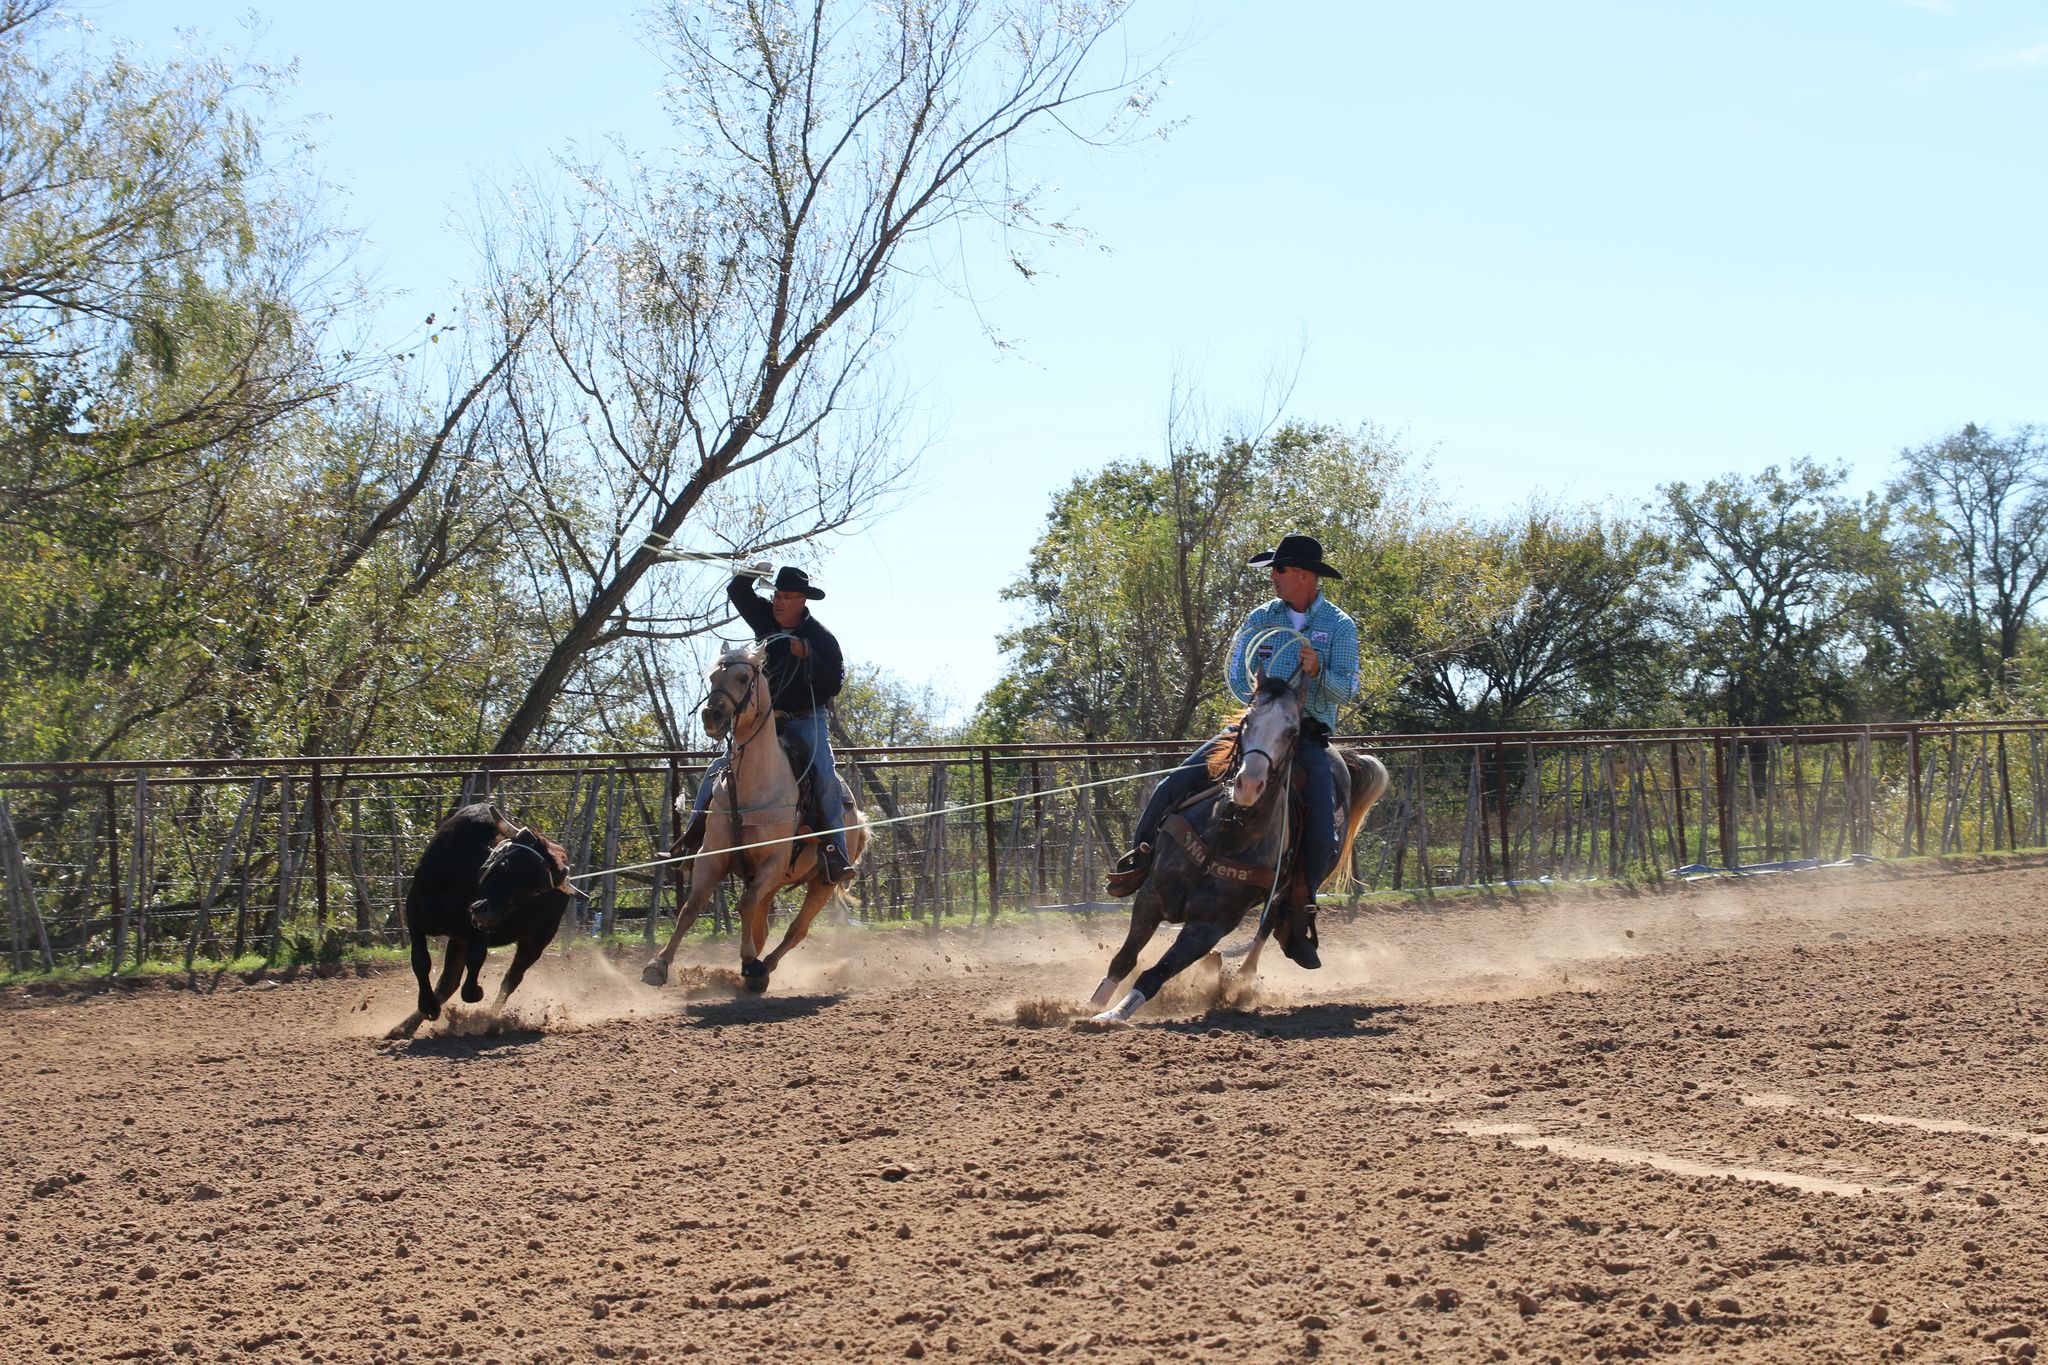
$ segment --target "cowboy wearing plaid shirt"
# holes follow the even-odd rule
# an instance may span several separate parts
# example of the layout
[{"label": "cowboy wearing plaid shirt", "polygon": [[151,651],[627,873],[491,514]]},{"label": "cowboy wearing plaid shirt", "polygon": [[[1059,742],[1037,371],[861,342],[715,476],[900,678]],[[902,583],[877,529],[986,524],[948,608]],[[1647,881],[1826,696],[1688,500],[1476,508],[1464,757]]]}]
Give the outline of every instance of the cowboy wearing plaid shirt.
[{"label": "cowboy wearing plaid shirt", "polygon": [[[1305,776],[1306,827],[1302,834],[1302,856],[1309,895],[1293,917],[1294,930],[1281,946],[1289,958],[1305,968],[1319,968],[1314,921],[1317,890],[1333,870],[1342,835],[1329,744],[1340,706],[1356,696],[1359,685],[1359,649],[1355,622],[1319,591],[1321,578],[1342,579],[1342,575],[1324,561],[1319,540],[1303,534],[1289,534],[1274,549],[1253,557],[1249,566],[1270,569],[1276,598],[1250,612],[1234,638],[1228,670],[1229,689],[1242,701],[1252,701],[1255,674],[1286,676],[1297,672],[1304,713],[1295,754]],[[1153,838],[1164,815],[1206,783],[1211,740],[1198,749],[1157,786],[1138,822],[1132,848],[1109,878],[1108,891],[1119,896],[1135,894],[1150,870]],[[1278,628],[1301,635],[1270,635],[1249,660],[1245,651],[1261,633]]]}]

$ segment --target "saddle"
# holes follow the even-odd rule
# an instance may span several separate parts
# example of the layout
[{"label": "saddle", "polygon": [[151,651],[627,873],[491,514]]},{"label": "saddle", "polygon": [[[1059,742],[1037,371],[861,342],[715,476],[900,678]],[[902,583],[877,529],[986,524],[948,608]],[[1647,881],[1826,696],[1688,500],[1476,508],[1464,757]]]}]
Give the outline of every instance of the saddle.
[{"label": "saddle", "polygon": [[[1266,915],[1272,937],[1292,959],[1306,966],[1316,966],[1314,916],[1304,910],[1316,888],[1309,886],[1302,856],[1302,837],[1307,825],[1306,799],[1307,778],[1302,766],[1290,765],[1287,843],[1277,866],[1259,867],[1217,857],[1207,848],[1186,816],[1189,812],[1214,799],[1223,784],[1214,782],[1178,805],[1161,821],[1161,831],[1179,842],[1187,854],[1205,873],[1268,893]],[[1339,810],[1349,808],[1349,773],[1336,758],[1339,770],[1333,774]],[[1280,885],[1274,893],[1276,874]]]},{"label": "saddle", "polygon": [[792,772],[796,775],[798,788],[798,836],[809,835],[824,825],[818,800],[818,773],[804,744],[794,736],[783,731],[780,725],[785,713],[777,712],[777,738]]}]

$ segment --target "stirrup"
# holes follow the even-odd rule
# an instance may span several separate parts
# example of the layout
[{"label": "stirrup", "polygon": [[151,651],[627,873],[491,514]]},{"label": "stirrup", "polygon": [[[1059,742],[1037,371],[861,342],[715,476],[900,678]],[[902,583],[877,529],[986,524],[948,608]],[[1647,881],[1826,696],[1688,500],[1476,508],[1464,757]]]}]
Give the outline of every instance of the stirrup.
[{"label": "stirrup", "polygon": [[855,868],[835,843],[828,839],[821,841],[821,856],[824,878],[827,883],[836,885],[851,879],[855,873]]},{"label": "stirrup", "polygon": [[1315,919],[1316,901],[1312,897],[1292,908],[1287,919],[1287,935],[1281,945],[1284,955],[1298,966],[1308,970],[1318,970],[1321,965]]},{"label": "stirrup", "polygon": [[1152,862],[1152,843],[1141,843],[1120,857],[1115,869],[1106,878],[1106,890],[1111,896],[1122,897],[1133,895],[1142,886],[1148,875]]}]

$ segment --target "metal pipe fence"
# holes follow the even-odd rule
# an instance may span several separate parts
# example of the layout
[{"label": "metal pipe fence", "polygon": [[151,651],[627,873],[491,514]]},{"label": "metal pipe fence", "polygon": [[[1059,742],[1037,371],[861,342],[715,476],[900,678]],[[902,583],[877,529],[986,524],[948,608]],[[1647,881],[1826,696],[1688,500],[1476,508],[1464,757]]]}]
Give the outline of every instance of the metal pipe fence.
[{"label": "metal pipe fence", "polygon": [[[384,756],[0,766],[0,881],[6,888],[5,965],[14,971],[62,965],[124,970],[145,962],[313,959],[404,937],[400,913],[409,872],[434,827],[455,806],[484,797],[563,843],[591,901],[579,932],[657,936],[673,921],[679,869],[659,864],[681,829],[676,800],[695,792],[710,752],[514,756]],[[1342,737],[1336,742],[1379,755],[1394,779],[1352,850],[1353,896],[1536,882],[1659,877],[1870,857],[1973,853],[2048,845],[2048,720],[1758,729],[1693,729]],[[841,768],[877,828],[851,888],[863,920],[979,923],[1021,911],[1122,909],[1098,892],[1156,777],[1185,754],[1183,743],[849,748]],[[731,930],[729,892],[714,903],[713,932]]]}]

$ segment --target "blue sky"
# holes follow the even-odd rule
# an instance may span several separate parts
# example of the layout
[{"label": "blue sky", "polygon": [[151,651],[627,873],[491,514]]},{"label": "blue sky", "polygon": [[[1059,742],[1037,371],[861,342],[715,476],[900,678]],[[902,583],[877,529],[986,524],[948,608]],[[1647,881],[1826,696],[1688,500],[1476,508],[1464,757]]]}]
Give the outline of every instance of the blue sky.
[{"label": "blue sky", "polygon": [[[1160,113],[1182,123],[1168,140],[1107,154],[1051,149],[1053,211],[1088,228],[1090,243],[1043,252],[1028,284],[983,241],[965,244],[966,289],[919,294],[891,359],[931,437],[914,497],[809,564],[833,595],[819,610],[856,658],[973,701],[1000,671],[994,636],[1012,619],[997,593],[1021,569],[1054,491],[1112,458],[1158,455],[1173,376],[1193,372],[1217,409],[1255,405],[1273,361],[1302,356],[1292,415],[1344,425],[1372,421],[1430,460],[1444,495],[1477,515],[1509,509],[1534,495],[1634,505],[1670,479],[1696,480],[1807,456],[1849,464],[1864,487],[1882,480],[1895,453],[1972,420],[1999,429],[2048,416],[2048,6],[1951,0],[1772,3],[1139,3],[1128,24],[1135,48],[1184,43]],[[442,308],[469,272],[469,246],[455,228],[478,183],[547,167],[558,150],[618,133],[637,146],[663,145],[657,70],[625,7],[360,3],[262,6],[261,55],[301,60],[290,111],[306,117],[385,283],[411,291],[406,315]],[[100,29],[161,50],[188,27],[207,45],[241,41],[243,4],[105,0],[90,12]]]}]

